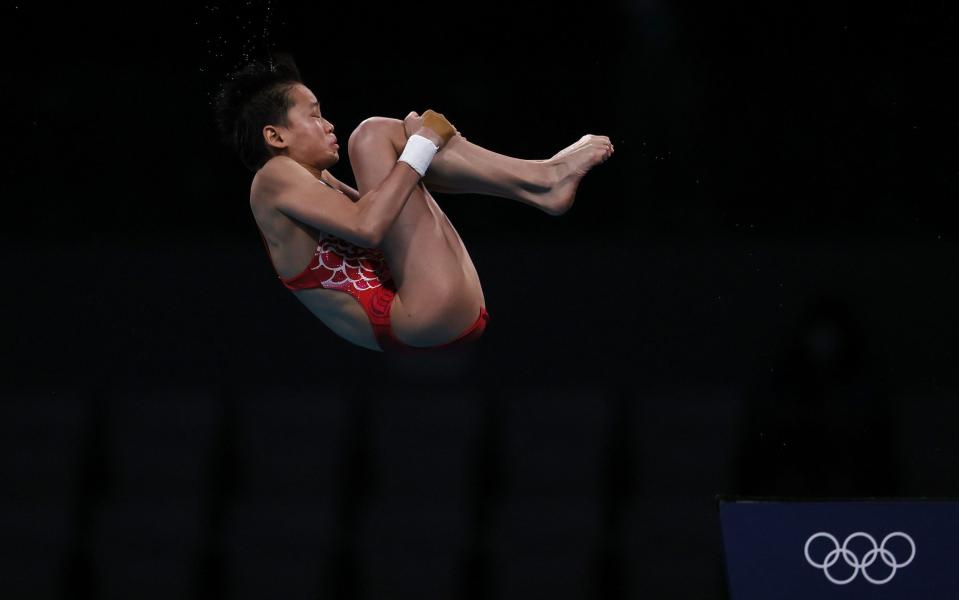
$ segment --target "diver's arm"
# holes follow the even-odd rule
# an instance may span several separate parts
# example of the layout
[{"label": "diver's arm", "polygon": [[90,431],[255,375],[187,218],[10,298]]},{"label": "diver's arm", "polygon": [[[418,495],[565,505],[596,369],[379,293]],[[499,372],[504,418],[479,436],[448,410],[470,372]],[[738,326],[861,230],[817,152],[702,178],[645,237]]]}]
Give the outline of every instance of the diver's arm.
[{"label": "diver's arm", "polygon": [[260,169],[251,191],[254,199],[268,204],[287,216],[321,231],[327,232],[362,247],[374,248],[378,247],[420,180],[420,175],[406,163],[397,162],[383,181],[356,201],[352,201],[343,194],[325,185],[299,163],[285,156],[277,156]]},{"label": "diver's arm", "polygon": [[323,172],[324,177],[336,189],[344,194],[354,202],[358,201],[361,197],[358,191],[352,187],[336,178],[325,169]]}]

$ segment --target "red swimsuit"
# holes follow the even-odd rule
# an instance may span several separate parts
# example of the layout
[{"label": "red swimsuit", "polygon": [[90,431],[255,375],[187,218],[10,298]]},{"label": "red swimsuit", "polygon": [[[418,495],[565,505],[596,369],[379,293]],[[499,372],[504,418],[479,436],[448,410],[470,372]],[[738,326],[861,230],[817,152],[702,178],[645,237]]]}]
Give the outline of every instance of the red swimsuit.
[{"label": "red swimsuit", "polygon": [[[391,274],[381,251],[357,246],[345,240],[323,232],[319,232],[317,246],[311,261],[299,275],[286,278],[277,276],[287,289],[296,290],[319,288],[339,290],[350,294],[360,302],[370,321],[377,341],[383,350],[404,351],[429,350],[444,348],[472,341],[481,336],[489,319],[487,312],[483,306],[476,321],[453,341],[439,346],[423,348],[406,345],[394,336],[390,324],[390,311],[396,290]],[[259,232],[269,255],[270,251],[262,232]]]}]

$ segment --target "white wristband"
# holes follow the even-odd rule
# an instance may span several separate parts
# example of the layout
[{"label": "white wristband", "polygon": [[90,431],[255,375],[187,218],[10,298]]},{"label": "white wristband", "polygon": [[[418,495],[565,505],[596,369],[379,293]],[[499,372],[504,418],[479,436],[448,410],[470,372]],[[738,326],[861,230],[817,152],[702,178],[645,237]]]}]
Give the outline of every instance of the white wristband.
[{"label": "white wristband", "polygon": [[403,151],[398,160],[408,164],[419,173],[420,177],[424,177],[434,155],[440,149],[433,142],[422,136],[414,134],[409,138]]}]

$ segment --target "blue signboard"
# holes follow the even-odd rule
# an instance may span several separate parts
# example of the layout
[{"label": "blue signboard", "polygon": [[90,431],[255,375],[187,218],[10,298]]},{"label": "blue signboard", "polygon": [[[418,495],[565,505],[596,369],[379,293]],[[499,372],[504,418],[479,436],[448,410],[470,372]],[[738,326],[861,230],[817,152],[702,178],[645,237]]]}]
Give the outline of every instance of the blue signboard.
[{"label": "blue signboard", "polygon": [[774,501],[721,500],[719,505],[730,600],[778,600],[885,599],[934,600],[959,599],[959,501],[910,500]]}]

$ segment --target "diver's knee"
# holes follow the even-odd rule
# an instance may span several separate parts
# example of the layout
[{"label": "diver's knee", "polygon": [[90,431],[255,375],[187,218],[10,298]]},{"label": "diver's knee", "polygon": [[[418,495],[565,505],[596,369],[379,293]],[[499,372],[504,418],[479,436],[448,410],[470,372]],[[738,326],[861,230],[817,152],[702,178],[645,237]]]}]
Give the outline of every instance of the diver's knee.
[{"label": "diver's knee", "polygon": [[351,140],[356,139],[359,141],[364,141],[370,138],[390,138],[394,137],[398,129],[402,129],[403,122],[393,118],[374,116],[366,119],[360,123],[352,133],[350,137]]}]

